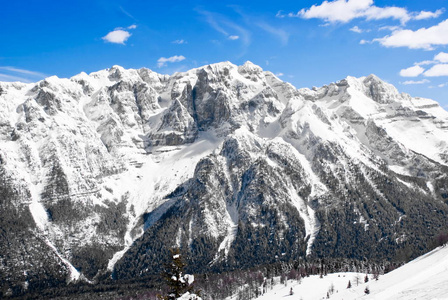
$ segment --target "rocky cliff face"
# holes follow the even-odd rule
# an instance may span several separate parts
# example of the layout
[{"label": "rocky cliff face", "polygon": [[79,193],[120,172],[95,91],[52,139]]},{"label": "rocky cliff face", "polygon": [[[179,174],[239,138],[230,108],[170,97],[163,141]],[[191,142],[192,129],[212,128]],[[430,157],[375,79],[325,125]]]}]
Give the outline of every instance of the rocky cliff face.
[{"label": "rocky cliff face", "polygon": [[[225,62],[167,76],[146,69],[126,70],[118,66],[90,74],[82,73],[69,79],[49,78],[35,84],[0,83],[6,93],[0,96],[0,194],[3,236],[0,240],[0,270],[3,293],[82,278],[101,280],[104,273],[112,272],[116,279],[159,273],[159,267],[169,247],[180,246],[187,252],[193,271],[219,270],[241,268],[282,260],[292,260],[303,256],[396,259],[426,251],[429,238],[447,226],[448,172],[448,114],[434,101],[401,94],[393,87],[373,75],[361,78],[350,77],[320,88],[297,89],[249,62],[239,67]],[[408,253],[409,245],[413,245],[414,253]]]}]

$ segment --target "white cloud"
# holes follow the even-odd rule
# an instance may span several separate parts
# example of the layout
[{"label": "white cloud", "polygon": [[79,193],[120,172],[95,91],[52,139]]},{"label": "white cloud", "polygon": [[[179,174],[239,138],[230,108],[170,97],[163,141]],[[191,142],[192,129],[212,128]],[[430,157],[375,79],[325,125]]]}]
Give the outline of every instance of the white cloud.
[{"label": "white cloud", "polygon": [[233,40],[238,40],[239,38],[239,36],[237,35],[232,35],[228,36],[228,39]]},{"label": "white cloud", "polygon": [[407,22],[411,19],[411,17],[408,12],[405,8],[395,7],[387,7],[381,8],[376,6],[372,6],[364,12],[364,17],[368,20],[373,20],[388,19],[390,18],[398,20],[403,24]]},{"label": "white cloud", "polygon": [[158,64],[157,64],[159,68],[163,66],[166,66],[166,63],[171,62],[169,63],[179,62],[185,59],[187,59],[182,55],[179,56],[177,55],[167,58],[163,57],[161,57],[157,60]]},{"label": "white cloud", "polygon": [[416,77],[423,73],[426,70],[417,64],[416,66],[410,67],[406,69],[402,69],[400,72],[400,76],[405,77]]},{"label": "white cloud", "polygon": [[187,44],[187,42],[185,40],[181,39],[179,40],[175,40],[171,42],[174,44]]},{"label": "white cloud", "polygon": [[114,31],[109,32],[106,36],[102,37],[103,40],[110,43],[125,44],[125,43],[131,35],[128,31],[128,30],[132,30],[137,28],[137,25],[133,24],[125,28],[119,27],[114,29]]},{"label": "white cloud", "polygon": [[305,19],[318,18],[330,23],[340,22],[345,23],[357,18],[364,18],[368,20],[393,19],[399,20],[403,24],[412,19],[419,20],[438,17],[444,10],[438,10],[435,12],[424,11],[411,13],[405,8],[393,6],[383,7],[374,6],[374,0],[334,0],[332,1],[324,1],[319,5],[313,5],[307,9],[301,9],[297,14],[291,13],[285,14],[281,11],[278,12],[276,16],[282,18],[286,16],[291,17],[300,17]]},{"label": "white cloud", "polygon": [[303,9],[298,12],[296,16],[301,17],[306,19],[317,18],[322,19],[328,22],[348,22],[363,15],[364,12],[373,4],[373,0],[338,0],[334,1],[325,1],[320,5],[314,5],[307,9]]},{"label": "white cloud", "polygon": [[441,52],[439,53],[438,54],[434,56],[434,60],[444,63],[448,63],[448,53]]},{"label": "white cloud", "polygon": [[121,29],[117,29],[113,31],[108,33],[107,35],[102,38],[105,41],[111,43],[123,44],[124,45],[125,43],[131,35],[129,32]]},{"label": "white cloud", "polygon": [[421,79],[423,80],[415,81],[411,80],[402,82],[401,84],[406,85],[421,84],[429,83],[430,81],[426,79]]},{"label": "white cloud", "polygon": [[427,28],[422,28],[415,31],[409,30],[399,30],[395,31],[390,35],[382,38],[374,39],[374,41],[378,42],[386,47],[407,47],[413,49],[418,49],[433,50],[434,46],[443,45],[448,45],[448,19],[434,26]]},{"label": "white cloud", "polygon": [[422,20],[426,19],[435,18],[439,17],[444,11],[444,9],[438,9],[437,11],[433,12],[426,11],[422,11],[416,15],[414,17],[415,20]]},{"label": "white cloud", "polygon": [[[442,83],[444,84],[440,84],[437,86],[441,88],[447,86],[448,84],[448,83]],[[448,104],[447,106],[444,106],[448,108]]]},{"label": "white cloud", "polygon": [[364,31],[357,26],[355,26],[349,29],[349,30],[354,32],[357,33],[361,33]]},{"label": "white cloud", "polygon": [[448,64],[437,64],[433,66],[430,69],[423,73],[425,76],[430,77],[448,76]]},{"label": "white cloud", "polygon": [[280,73],[276,73],[275,76],[279,77],[284,76],[284,73],[278,72]]}]

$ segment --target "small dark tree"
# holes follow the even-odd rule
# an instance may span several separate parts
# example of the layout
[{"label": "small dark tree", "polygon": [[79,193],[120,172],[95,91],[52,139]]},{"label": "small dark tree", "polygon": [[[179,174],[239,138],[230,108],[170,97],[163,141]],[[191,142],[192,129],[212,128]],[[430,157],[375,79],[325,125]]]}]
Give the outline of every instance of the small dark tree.
[{"label": "small dark tree", "polygon": [[6,93],[3,89],[4,88],[0,87],[0,96]]},{"label": "small dark tree", "polygon": [[448,233],[440,233],[437,237],[437,242],[438,246],[443,246],[447,244],[448,240]]},{"label": "small dark tree", "polygon": [[335,288],[333,283],[331,283],[331,285],[329,287],[328,292],[330,295],[334,294]]},{"label": "small dark tree", "polygon": [[289,273],[287,275],[287,279],[292,280],[290,279],[298,280],[300,275],[298,271],[293,268],[294,269],[291,269]]},{"label": "small dark tree", "polygon": [[350,289],[352,287],[350,279],[348,282],[347,289]]},{"label": "small dark tree", "polygon": [[193,288],[192,282],[189,282],[189,276],[184,275],[184,269],[186,265],[181,256],[180,250],[176,248],[171,250],[171,262],[166,265],[163,275],[168,285],[169,289],[168,295],[164,296],[159,296],[160,299],[167,300],[174,300],[181,296],[187,292],[191,292]]},{"label": "small dark tree", "polygon": [[364,291],[365,294],[370,294],[370,291],[368,287],[366,287]]},{"label": "small dark tree", "polygon": [[375,269],[373,273],[373,279],[378,280],[379,278],[379,273],[378,269]]},{"label": "small dark tree", "polygon": [[364,281],[366,284],[369,280],[368,276],[366,273],[364,280]]},{"label": "small dark tree", "polygon": [[286,284],[287,282],[287,278],[285,274],[283,272],[280,277],[280,283],[282,284]]},{"label": "small dark tree", "polygon": [[356,285],[357,287],[361,281],[361,278],[359,274],[356,274],[354,278]]}]

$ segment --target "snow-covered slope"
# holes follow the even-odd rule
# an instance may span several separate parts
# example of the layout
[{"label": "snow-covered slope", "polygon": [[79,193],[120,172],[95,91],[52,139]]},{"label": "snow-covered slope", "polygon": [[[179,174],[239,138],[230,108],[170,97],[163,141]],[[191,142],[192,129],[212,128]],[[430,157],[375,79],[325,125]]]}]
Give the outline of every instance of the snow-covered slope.
[{"label": "snow-covered slope", "polygon": [[[2,241],[0,251],[22,253],[28,263],[16,269],[3,262],[0,268],[13,281],[26,281],[31,271],[40,274],[33,260],[46,261],[25,248],[26,240],[17,240],[13,234],[25,226],[28,234],[42,241],[42,248],[51,251],[64,269],[55,272],[71,278],[100,278],[109,270],[118,278],[139,276],[156,271],[165,250],[175,245],[189,250],[192,264],[202,270],[247,267],[280,259],[291,260],[304,255],[394,258],[398,250],[414,243],[421,252],[426,249],[426,240],[446,225],[448,189],[448,113],[433,101],[398,93],[396,89],[373,75],[360,78],[349,77],[321,88],[298,89],[248,61],[240,67],[224,61],[168,76],[147,69],[129,70],[117,66],[89,74],[82,73],[69,79],[51,77],[34,84],[0,83],[5,93],[0,96],[0,161],[2,202],[3,228],[16,224]],[[366,246],[375,241],[374,250]]]},{"label": "snow-covered slope", "polygon": [[402,299],[448,299],[448,286],[447,282],[448,274],[448,247],[442,247],[434,250],[385,275],[380,277],[378,281],[373,281],[363,285],[369,287],[370,292],[369,296],[364,294],[365,287],[358,287],[340,294],[334,299],[382,299],[386,300],[391,299],[397,300]]},{"label": "snow-covered slope", "polygon": [[[448,247],[442,247],[434,250],[414,260],[391,272],[382,276],[380,275],[378,280],[374,280],[369,274],[369,280],[366,284],[364,281],[365,274],[359,273],[341,273],[329,274],[321,278],[317,275],[303,278],[300,283],[292,280],[288,281],[287,285],[278,284],[261,297],[255,298],[260,300],[295,299],[326,299],[331,286],[334,286],[334,292],[329,294],[329,299],[349,300],[353,299],[400,300],[420,299],[424,300],[428,299],[448,299],[448,287],[447,283],[448,273]],[[351,282],[352,288],[347,288],[349,280]],[[356,285],[356,277],[359,278],[360,284]],[[292,287],[294,295],[289,295]],[[367,287],[369,291],[369,294],[364,293]]]}]

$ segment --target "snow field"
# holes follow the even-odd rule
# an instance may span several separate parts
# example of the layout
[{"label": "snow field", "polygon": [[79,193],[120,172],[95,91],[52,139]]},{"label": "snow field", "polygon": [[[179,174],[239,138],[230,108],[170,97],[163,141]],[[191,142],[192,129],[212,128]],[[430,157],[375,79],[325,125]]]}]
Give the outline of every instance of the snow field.
[{"label": "snow field", "polygon": [[[353,300],[357,299],[376,300],[444,300],[448,299],[448,246],[444,246],[436,249],[420,257],[385,275],[380,275],[378,280],[374,280],[371,275],[368,275],[369,281],[365,284],[364,279],[366,274],[360,273],[337,273],[329,274],[321,279],[318,275],[302,278],[300,283],[294,280],[288,280],[286,285],[280,283],[280,279],[276,277],[276,285],[266,293],[255,299],[260,300],[281,300],[289,299],[312,300],[327,299],[327,291],[329,294],[329,299],[344,300]],[[330,294],[329,290],[332,285],[334,286],[334,293]],[[347,289],[348,281],[350,280],[352,287]],[[365,290],[367,286],[370,292],[366,295]],[[359,280],[359,285],[355,284],[357,276]],[[237,300],[236,296],[227,300]],[[289,294],[292,287],[294,295]]]}]

